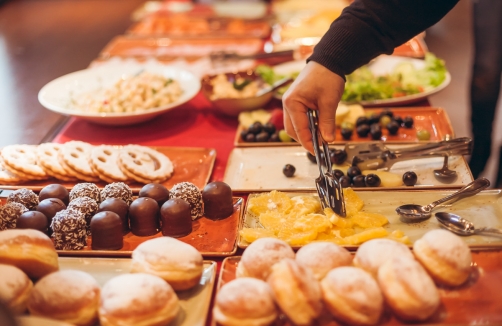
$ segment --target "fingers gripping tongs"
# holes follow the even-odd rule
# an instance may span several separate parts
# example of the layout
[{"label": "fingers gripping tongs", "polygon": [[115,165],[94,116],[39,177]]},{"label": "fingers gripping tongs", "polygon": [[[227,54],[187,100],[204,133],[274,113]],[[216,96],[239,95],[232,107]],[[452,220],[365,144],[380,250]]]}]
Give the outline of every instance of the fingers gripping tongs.
[{"label": "fingers gripping tongs", "polygon": [[[330,207],[337,215],[345,217],[346,215],[346,211],[342,188],[339,181],[333,176],[328,146],[321,135],[318,126],[318,120],[317,111],[308,109],[309,127],[312,134],[313,146],[318,167],[321,175],[315,179],[316,186],[322,207],[324,209]],[[325,154],[321,156],[321,150]]]}]

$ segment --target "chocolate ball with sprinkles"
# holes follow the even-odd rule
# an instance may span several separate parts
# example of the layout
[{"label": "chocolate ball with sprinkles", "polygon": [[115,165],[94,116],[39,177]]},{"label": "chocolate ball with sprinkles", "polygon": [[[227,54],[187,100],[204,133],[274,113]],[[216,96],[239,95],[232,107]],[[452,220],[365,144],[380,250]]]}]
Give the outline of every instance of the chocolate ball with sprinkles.
[{"label": "chocolate ball with sprinkles", "polygon": [[196,219],[203,216],[203,203],[201,191],[193,183],[187,182],[182,182],[173,186],[170,192],[172,198],[178,198],[182,199],[186,201],[190,204],[192,221]]},{"label": "chocolate ball with sprinkles", "polygon": [[39,203],[39,199],[38,195],[33,192],[32,190],[25,188],[21,188],[14,191],[10,194],[8,195],[7,199],[7,203],[13,203],[13,202],[21,204],[29,210],[33,210],[38,204]]},{"label": "chocolate ball with sprinkles", "polygon": [[101,201],[101,197],[100,190],[94,183],[79,183],[74,186],[70,192],[69,197],[70,195],[70,202],[77,198],[84,197],[89,197],[95,200],[98,205]]},{"label": "chocolate ball with sprinkles", "polygon": [[128,185],[122,182],[116,182],[106,185],[101,191],[101,200],[103,201],[109,198],[115,198],[122,199],[129,206],[132,202],[132,191]]},{"label": "chocolate ball with sprinkles", "polygon": [[53,234],[55,249],[60,250],[82,250],[86,245],[87,239],[86,226],[86,222],[83,214],[78,211],[71,209],[68,209],[57,212],[52,221],[51,226]]},{"label": "chocolate ball with sprinkles", "polygon": [[4,205],[0,207],[0,231],[3,230],[16,228],[16,224],[17,220],[23,213],[29,210],[23,205],[19,203],[15,202],[9,202]]},{"label": "chocolate ball with sprinkles", "polygon": [[67,209],[75,210],[81,213],[85,220],[87,227],[88,234],[90,234],[90,223],[91,219],[98,211],[99,207],[95,200],[89,197],[78,197],[70,202]]}]

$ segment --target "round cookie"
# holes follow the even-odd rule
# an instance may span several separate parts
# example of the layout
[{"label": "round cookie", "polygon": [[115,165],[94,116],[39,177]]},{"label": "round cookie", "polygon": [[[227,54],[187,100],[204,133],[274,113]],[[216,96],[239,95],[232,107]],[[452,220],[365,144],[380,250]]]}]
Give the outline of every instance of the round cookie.
[{"label": "round cookie", "polygon": [[334,317],[350,325],[373,325],[378,322],[383,311],[384,305],[383,297],[377,282],[369,273],[361,269],[354,267],[340,267],[331,270],[321,282],[322,295],[325,305]]},{"label": "round cookie", "polygon": [[192,183],[188,182],[182,182],[173,186],[170,192],[172,198],[178,198],[182,199],[186,201],[190,204],[191,210],[191,215],[193,220],[203,216],[203,203],[201,191]]},{"label": "round cookie", "polygon": [[214,318],[217,323],[224,326],[231,326],[250,325],[263,326],[272,324],[277,317],[278,313],[269,285],[265,282],[254,278],[238,278],[227,283],[221,287],[216,296],[213,311]]},{"label": "round cookie", "polygon": [[67,173],[85,181],[94,182],[100,180],[92,169],[89,162],[90,153],[93,147],[91,144],[80,141],[70,141],[62,145],[59,151],[58,158],[61,164]]},{"label": "round cookie", "polygon": [[25,188],[21,188],[14,191],[8,195],[7,199],[7,203],[10,203],[14,202],[19,203],[26,207],[27,209],[31,210],[35,208],[38,204],[39,202],[39,197],[32,190]]},{"label": "round cookie", "polygon": [[77,198],[82,197],[89,197],[93,199],[99,204],[101,201],[101,194],[100,190],[95,183],[77,183],[71,190],[69,194],[70,202]]},{"label": "round cookie", "polygon": [[149,273],[160,277],[170,284],[176,290],[186,290],[191,288],[198,284],[201,278],[203,271],[203,259],[199,251],[190,245],[170,237],[159,237],[141,243],[132,253],[131,273]]},{"label": "round cookie", "polygon": [[24,213],[29,210],[23,205],[19,203],[15,202],[10,202],[0,207],[0,230],[12,229],[16,227],[16,223],[18,218]]},{"label": "round cookie", "polygon": [[471,252],[467,244],[461,238],[446,230],[438,229],[427,232],[421,239],[414,242],[413,249],[416,258],[422,265],[437,283],[452,286],[457,286],[462,284],[468,279],[471,272],[472,257]]},{"label": "round cookie", "polygon": [[8,184],[16,184],[26,180],[22,178],[22,177],[17,174],[13,173],[6,168],[2,158],[0,157],[0,182]]},{"label": "round cookie", "polygon": [[0,301],[6,305],[12,313],[16,315],[24,313],[27,308],[27,302],[34,284],[22,270],[12,265],[0,264],[0,275],[3,275],[0,279]]},{"label": "round cookie", "polygon": [[10,145],[3,148],[1,152],[1,155],[3,159],[5,168],[17,175],[29,177],[26,179],[44,179],[48,177],[45,171],[38,163],[38,157],[36,152],[37,148],[37,145]]},{"label": "round cookie", "polygon": [[63,167],[58,159],[59,151],[63,145],[56,143],[43,143],[37,146],[37,153],[38,159],[40,164],[47,174],[58,179],[66,181],[73,181],[77,179],[67,174],[66,170]]},{"label": "round cookie", "polygon": [[28,308],[31,315],[50,318],[78,325],[93,325],[98,317],[98,310],[100,295],[99,283],[90,275],[84,272],[75,270],[62,270],[48,275],[37,282],[34,287],[28,303]]},{"label": "round cookie", "polygon": [[129,186],[122,182],[116,182],[106,185],[101,191],[101,201],[110,198],[115,198],[122,199],[129,206],[132,202],[132,192]]},{"label": "round cookie", "polygon": [[171,177],[174,169],[171,160],[163,154],[149,147],[137,145],[128,145],[123,147],[120,151],[118,158],[119,165],[122,171],[129,177],[139,182],[143,182],[146,180],[161,182]]},{"label": "round cookie", "polygon": [[352,257],[348,250],[333,243],[327,242],[312,242],[299,249],[296,255],[296,261],[301,265],[311,270],[318,281],[322,280],[329,271],[337,267],[352,265]]},{"label": "round cookie", "polygon": [[281,240],[273,238],[259,238],[248,246],[243,253],[237,268],[236,273],[236,277],[251,277],[260,279],[266,281],[274,264],[286,258],[295,258],[295,254],[291,247],[285,242]]},{"label": "round cookie", "polygon": [[120,149],[110,145],[102,145],[93,147],[90,153],[90,164],[92,169],[103,179],[108,179],[104,181],[112,180],[112,182],[119,181],[127,181],[128,177],[124,174],[118,165],[118,156],[120,152]]}]

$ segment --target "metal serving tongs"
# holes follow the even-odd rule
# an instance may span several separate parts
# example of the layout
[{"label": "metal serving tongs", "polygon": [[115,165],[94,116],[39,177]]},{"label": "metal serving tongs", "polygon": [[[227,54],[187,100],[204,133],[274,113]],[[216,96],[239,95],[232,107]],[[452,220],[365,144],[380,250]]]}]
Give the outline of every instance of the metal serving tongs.
[{"label": "metal serving tongs", "polygon": [[[337,179],[333,176],[328,146],[321,135],[318,126],[318,120],[317,111],[309,109],[308,111],[309,125],[312,135],[313,145],[317,163],[320,173],[319,177],[315,179],[316,186],[323,209],[329,207],[338,215],[344,217],[346,216],[345,202],[341,185]],[[325,154],[321,157],[321,150]],[[320,144],[322,144],[322,149],[320,148]],[[322,158],[324,162],[321,161]]]}]

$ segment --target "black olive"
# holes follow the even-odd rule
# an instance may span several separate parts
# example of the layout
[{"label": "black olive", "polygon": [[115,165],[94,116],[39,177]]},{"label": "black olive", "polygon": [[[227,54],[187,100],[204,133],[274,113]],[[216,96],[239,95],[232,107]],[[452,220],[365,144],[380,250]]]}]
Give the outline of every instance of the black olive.
[{"label": "black olive", "polygon": [[406,116],[403,120],[404,127],[407,128],[412,128],[414,123],[414,121],[412,117],[410,116]]},{"label": "black olive", "polygon": [[281,141],[277,132],[271,134],[269,140],[267,141],[272,142],[279,142]]},{"label": "black olive", "polygon": [[371,187],[376,187],[380,186],[381,182],[381,180],[379,176],[375,174],[371,173],[367,175],[366,174],[365,180],[366,186]]},{"label": "black olive", "polygon": [[314,155],[309,152],[307,152],[307,157],[309,160],[310,161],[313,163],[317,163],[315,155]]},{"label": "black olive", "polygon": [[374,140],[380,140],[380,139],[382,136],[382,131],[380,125],[379,125],[376,124],[371,126],[370,131],[371,138]]},{"label": "black olive", "polygon": [[330,160],[332,164],[336,164],[339,165],[345,162],[347,158],[347,154],[345,150],[340,150],[336,149],[338,150],[330,151]]},{"label": "black olive", "polygon": [[375,123],[379,123],[380,119],[380,114],[376,113],[372,113],[370,117],[369,118],[369,124],[371,125]]},{"label": "black olive", "polygon": [[394,116],[393,118],[394,122],[395,120],[401,127],[403,123],[403,118],[400,116]]},{"label": "black olive", "polygon": [[399,124],[395,121],[393,120],[389,124],[388,123],[386,127],[389,132],[389,134],[394,135],[396,135],[398,132],[399,128]]},{"label": "black olive", "polygon": [[256,142],[268,142],[270,135],[265,131],[263,131],[256,135]]},{"label": "black olive", "polygon": [[263,127],[261,123],[262,122],[256,121],[258,122],[254,122],[248,129],[248,132],[256,135],[262,132]]},{"label": "black olive", "polygon": [[367,137],[370,131],[370,129],[369,125],[365,124],[358,126],[356,130],[359,137]]},{"label": "black olive", "polygon": [[256,136],[252,133],[248,133],[246,136],[246,137],[245,141],[248,142],[255,142],[256,140]]},{"label": "black olive", "polygon": [[276,132],[276,128],[275,125],[270,122],[268,122],[264,125],[263,126],[263,130],[269,134],[272,134]]},{"label": "black olive", "polygon": [[352,136],[353,132],[353,130],[352,129],[342,128],[341,131],[342,138],[346,140],[350,140]]},{"label": "black olive", "polygon": [[391,119],[394,115],[394,114],[391,110],[387,109],[381,112],[381,116],[385,115],[390,117]]},{"label": "black olive", "polygon": [[335,179],[339,180],[341,177],[345,175],[344,172],[338,169],[334,169],[336,170],[333,170],[333,174],[335,178]]},{"label": "black olive", "polygon": [[366,185],[365,180],[365,176],[361,175],[357,175],[352,178],[352,182],[355,187],[365,187]]},{"label": "black olive", "polygon": [[358,127],[362,125],[368,125],[369,127],[369,121],[368,117],[364,116],[361,116],[357,118],[356,123],[356,127]]},{"label": "black olive", "polygon": [[339,181],[342,188],[347,188],[351,186],[351,178],[345,175],[341,177],[340,177]]},{"label": "black olive", "polygon": [[248,131],[249,130],[245,129],[241,131],[240,136],[243,141],[246,141],[246,136],[248,135]]},{"label": "black olive", "polygon": [[413,186],[415,185],[417,181],[417,177],[416,173],[412,171],[409,171],[404,173],[402,179],[403,183],[407,186]]},{"label": "black olive", "polygon": [[283,174],[287,177],[293,177],[294,173],[295,173],[296,169],[293,165],[289,164],[286,164],[283,168]]},{"label": "black olive", "polygon": [[361,175],[361,170],[356,166],[350,166],[347,171],[347,175],[351,178],[352,178],[358,175]]}]

